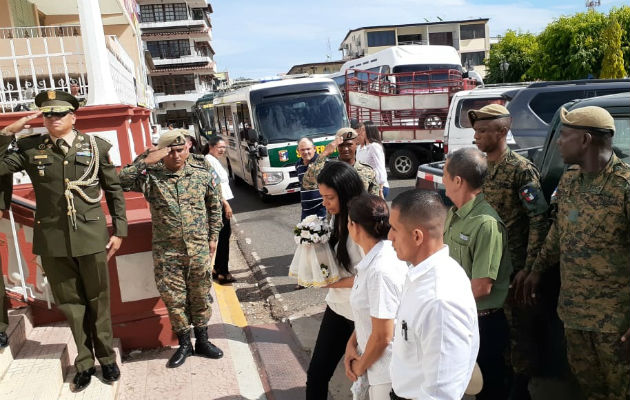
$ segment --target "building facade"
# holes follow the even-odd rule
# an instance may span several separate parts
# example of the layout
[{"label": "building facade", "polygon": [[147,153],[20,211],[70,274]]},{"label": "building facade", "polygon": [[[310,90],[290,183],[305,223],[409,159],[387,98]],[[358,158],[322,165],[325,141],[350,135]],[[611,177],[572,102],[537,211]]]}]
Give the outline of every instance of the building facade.
[{"label": "building facade", "polygon": [[432,45],[447,45],[452,46],[461,54],[462,65],[472,68],[481,73],[486,72],[482,61],[489,55],[490,43],[488,19],[473,19],[469,20],[429,22],[413,24],[372,26],[351,29],[341,43],[339,49],[342,53],[344,61],[375,53],[388,47],[399,45],[417,44]]},{"label": "building facade", "polygon": [[171,124],[175,127],[191,129],[194,123],[193,108],[196,101],[205,94],[213,90],[213,83],[216,72],[216,65],[214,61],[214,51],[211,45],[212,37],[211,13],[213,8],[204,0],[138,0],[140,14],[142,37],[145,48],[151,55],[153,65],[149,72],[151,84],[155,93],[155,111],[157,123],[164,128]]},{"label": "building facade", "polygon": [[287,74],[291,75],[296,74],[330,74],[339,71],[341,67],[345,62],[345,60],[338,60],[336,61],[329,61],[325,62],[309,63],[305,64],[295,65],[291,67]]},{"label": "building facade", "polygon": [[[0,0],[0,113],[32,109],[35,95],[41,91],[55,89],[67,91],[87,99],[91,90],[105,79],[92,79],[88,74],[85,46],[98,39],[85,36],[80,24],[79,5],[77,1],[56,2],[49,0]],[[110,71],[115,95],[107,98],[112,102],[153,108],[153,93],[148,84],[146,60],[140,39],[136,0],[99,0],[100,18],[105,39],[106,51],[98,61],[108,64],[106,70]]]}]

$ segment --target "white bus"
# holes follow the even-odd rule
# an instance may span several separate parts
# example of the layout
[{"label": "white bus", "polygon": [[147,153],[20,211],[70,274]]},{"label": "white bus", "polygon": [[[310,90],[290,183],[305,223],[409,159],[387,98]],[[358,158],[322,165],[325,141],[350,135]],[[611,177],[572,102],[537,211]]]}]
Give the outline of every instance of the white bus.
[{"label": "white bus", "polygon": [[443,159],[443,131],[451,98],[454,93],[463,89],[472,89],[474,82],[465,78],[461,63],[460,57],[455,48],[450,46],[416,45],[392,46],[379,52],[344,63],[339,72],[329,76],[339,85],[345,101],[349,117],[362,121],[371,120],[377,125],[381,133],[387,161],[392,175],[398,178],[409,178],[414,176],[420,163],[436,161]]},{"label": "white bus", "polygon": [[213,101],[215,128],[217,133],[223,137],[227,144],[227,168],[233,178],[239,178],[256,188],[261,198],[300,191],[295,165],[298,160],[297,143],[300,138],[309,136],[314,142],[318,152],[323,151],[325,145],[333,139],[337,130],[348,125],[348,119],[341,95],[336,84],[330,78],[301,78],[274,81],[247,86],[236,91],[216,96]]}]

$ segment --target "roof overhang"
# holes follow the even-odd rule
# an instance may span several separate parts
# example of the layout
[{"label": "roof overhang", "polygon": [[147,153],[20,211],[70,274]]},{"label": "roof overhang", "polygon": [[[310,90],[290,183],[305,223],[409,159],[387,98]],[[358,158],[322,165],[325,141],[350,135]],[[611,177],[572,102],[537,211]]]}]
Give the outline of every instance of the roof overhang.
[{"label": "roof overhang", "polygon": [[[126,24],[130,22],[123,0],[98,0],[103,21],[103,24],[107,25]],[[36,5],[39,11],[46,15],[76,15],[78,21],[78,9],[77,0],[62,0],[58,1],[46,0],[27,0],[32,4]],[[134,12],[136,11],[130,10],[128,12]]]}]

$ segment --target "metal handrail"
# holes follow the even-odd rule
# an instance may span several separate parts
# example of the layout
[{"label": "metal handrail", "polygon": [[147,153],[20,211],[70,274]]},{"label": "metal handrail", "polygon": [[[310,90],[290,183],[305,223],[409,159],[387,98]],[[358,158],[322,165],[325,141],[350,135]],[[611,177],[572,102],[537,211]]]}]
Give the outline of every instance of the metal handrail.
[{"label": "metal handrail", "polygon": [[0,39],[32,38],[47,37],[81,36],[81,30],[80,25],[54,25],[52,26],[42,26],[20,27],[14,27],[0,28]]}]

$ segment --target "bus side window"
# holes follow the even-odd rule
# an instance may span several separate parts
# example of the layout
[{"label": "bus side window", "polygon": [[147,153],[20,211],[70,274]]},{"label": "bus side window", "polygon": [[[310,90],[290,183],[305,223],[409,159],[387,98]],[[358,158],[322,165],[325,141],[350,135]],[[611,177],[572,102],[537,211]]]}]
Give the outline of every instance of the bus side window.
[{"label": "bus side window", "polygon": [[251,126],[249,111],[247,104],[241,103],[238,107],[239,132],[242,137],[244,137],[247,131]]},{"label": "bus side window", "polygon": [[235,136],[234,131],[234,125],[233,116],[231,110],[229,106],[225,108],[225,125],[227,130],[227,134],[232,137]]}]

